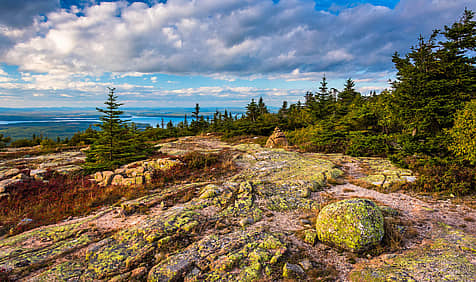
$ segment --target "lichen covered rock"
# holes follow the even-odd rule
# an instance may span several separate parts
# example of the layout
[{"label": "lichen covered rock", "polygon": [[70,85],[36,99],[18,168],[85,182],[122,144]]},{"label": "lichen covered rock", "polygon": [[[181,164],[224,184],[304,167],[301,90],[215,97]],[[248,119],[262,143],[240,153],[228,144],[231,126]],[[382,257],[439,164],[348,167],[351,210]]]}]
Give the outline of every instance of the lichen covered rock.
[{"label": "lichen covered rock", "polygon": [[384,236],[384,223],[382,213],[375,203],[366,199],[349,199],[330,204],[324,207],[320,212],[316,221],[316,228],[319,240],[325,243],[353,252],[362,252],[378,244]]},{"label": "lichen covered rock", "polygon": [[476,237],[465,233],[452,227],[442,224],[432,233],[432,239],[417,247],[399,254],[383,259],[384,263],[371,261],[357,265],[355,270],[351,272],[348,278],[349,281],[475,281],[476,273],[476,268],[475,264],[476,258]]}]

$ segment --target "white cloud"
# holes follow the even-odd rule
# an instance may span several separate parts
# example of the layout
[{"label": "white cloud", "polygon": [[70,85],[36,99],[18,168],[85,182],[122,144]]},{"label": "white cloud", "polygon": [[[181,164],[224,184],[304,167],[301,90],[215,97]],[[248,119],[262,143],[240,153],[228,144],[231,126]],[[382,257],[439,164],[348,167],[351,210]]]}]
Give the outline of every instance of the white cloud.
[{"label": "white cloud", "polygon": [[7,77],[1,76],[0,77],[0,83],[9,82],[11,81],[11,79]]},{"label": "white cloud", "polygon": [[150,6],[139,2],[129,5],[125,2],[104,2],[84,8],[84,16],[78,16],[76,10],[60,10],[49,13],[47,22],[36,21],[31,28],[16,28],[16,36],[6,32],[2,33],[16,42],[1,59],[10,64],[19,65],[21,69],[38,72],[118,72],[130,76],[156,72],[179,74],[194,74],[236,77],[256,74],[269,75],[285,74],[299,68],[303,74],[317,72],[335,72],[347,76],[352,72],[365,70],[376,72],[388,69],[391,65],[390,55],[395,51],[406,50],[419,33],[428,33],[434,28],[452,22],[461,14],[463,7],[475,8],[476,4],[468,0],[414,1],[402,0],[394,10],[385,7],[366,4],[340,10],[338,15],[314,10],[314,0],[283,0],[275,4],[271,1],[215,0],[200,1],[170,0],[166,4],[160,3]]},{"label": "white cloud", "polygon": [[[21,79],[12,79],[7,72],[0,68],[0,89],[8,89],[11,95],[20,99],[22,94],[53,96],[60,92],[72,96],[96,97],[102,97],[107,92],[106,87],[113,85],[129,99],[138,98],[159,97],[173,103],[177,96],[180,102],[204,99],[210,101],[247,101],[252,97],[264,96],[278,104],[283,100],[294,101],[300,98],[306,90],[296,89],[237,87],[243,78],[251,81],[261,79],[295,81],[320,81],[324,74],[329,80],[353,77],[362,92],[383,88],[374,85],[387,85],[386,81],[395,75],[390,57],[396,50],[403,54],[415,43],[418,34],[428,35],[432,30],[454,22],[462,13],[464,7],[476,10],[476,2],[469,0],[401,0],[394,9],[366,4],[342,7],[335,14],[314,10],[314,0],[282,0],[275,4],[271,1],[233,0],[170,0],[150,5],[138,2],[131,4],[127,1],[107,2],[92,1],[83,8],[59,9],[43,6],[46,17],[42,19],[36,15],[28,25],[15,25],[16,17],[7,18],[10,24],[4,25],[0,22],[0,63],[19,66]],[[165,90],[156,86],[135,84],[131,78],[154,82],[158,81],[157,73],[180,75],[198,75],[226,81],[235,86],[218,86]],[[169,80],[162,87],[170,87],[178,81]]]}]

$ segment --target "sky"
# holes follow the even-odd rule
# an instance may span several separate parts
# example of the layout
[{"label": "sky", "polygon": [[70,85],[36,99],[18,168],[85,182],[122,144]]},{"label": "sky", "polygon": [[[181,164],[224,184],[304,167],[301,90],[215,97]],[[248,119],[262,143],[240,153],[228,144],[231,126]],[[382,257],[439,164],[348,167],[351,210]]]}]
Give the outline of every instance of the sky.
[{"label": "sky", "polygon": [[323,76],[327,78],[329,86],[341,90],[346,79],[351,78],[355,81],[357,90],[364,94],[389,88],[389,80],[395,79],[395,69],[391,60],[393,53],[405,54],[416,44],[419,34],[428,37],[434,29],[450,25],[460,18],[465,8],[476,10],[476,0],[372,0],[350,1],[279,0],[145,0],[141,1],[59,0],[0,0],[0,107],[99,107],[105,100],[109,87],[115,87],[119,100],[127,107],[192,107],[197,103],[206,107],[243,107],[252,99],[262,97],[267,105],[280,106],[284,100],[291,102],[302,101],[306,91],[316,91]]}]

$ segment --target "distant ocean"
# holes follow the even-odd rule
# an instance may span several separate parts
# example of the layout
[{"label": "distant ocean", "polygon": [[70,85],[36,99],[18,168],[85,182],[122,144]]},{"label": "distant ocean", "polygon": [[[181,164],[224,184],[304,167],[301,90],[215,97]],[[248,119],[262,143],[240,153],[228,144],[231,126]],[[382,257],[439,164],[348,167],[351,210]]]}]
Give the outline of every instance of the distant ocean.
[{"label": "distant ocean", "polygon": [[[0,120],[0,125],[5,125],[14,124],[19,125],[23,124],[40,123],[66,123],[81,122],[92,123],[92,124],[101,122],[99,119],[91,118],[83,118],[79,117],[75,118],[67,117],[63,118],[59,117],[57,118],[46,118],[42,119],[22,120]],[[183,121],[184,121],[184,117],[170,116],[128,116],[123,118],[124,120],[128,120],[137,124],[145,125],[149,125],[153,127],[161,126],[163,120],[165,125],[170,121],[175,125]],[[191,121],[191,117],[187,117],[189,123]]]},{"label": "distant ocean", "polygon": [[[34,108],[28,109],[0,108],[0,134],[10,137],[14,140],[25,138],[30,138],[34,135],[42,135],[51,138],[65,138],[73,136],[76,132],[85,130],[92,125],[100,123],[99,115],[95,109],[57,108]],[[175,126],[183,121],[186,113],[189,125],[193,119],[190,116],[193,110],[190,108],[171,108],[167,109],[131,108],[126,111],[122,119],[136,123],[141,130],[147,126],[156,127],[161,127],[163,122],[164,126],[171,121]],[[206,119],[207,117],[212,118],[216,108],[202,108],[200,113]],[[227,109],[235,115],[241,115],[242,111],[238,109]]]}]

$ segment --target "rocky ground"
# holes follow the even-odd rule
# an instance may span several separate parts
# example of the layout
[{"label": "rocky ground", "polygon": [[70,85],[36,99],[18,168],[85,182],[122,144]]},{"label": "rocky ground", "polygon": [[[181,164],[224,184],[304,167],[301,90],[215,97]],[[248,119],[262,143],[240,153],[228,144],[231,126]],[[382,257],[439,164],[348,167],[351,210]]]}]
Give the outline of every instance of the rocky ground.
[{"label": "rocky ground", "polygon": [[[379,192],[397,182],[414,180],[411,172],[393,167],[389,161],[376,158],[355,158],[339,155],[306,154],[280,149],[266,149],[254,144],[229,145],[212,138],[190,137],[160,145],[159,149],[167,155],[179,155],[194,150],[211,153],[224,150],[233,155],[233,161],[240,171],[232,176],[207,182],[185,183],[164,189],[154,190],[147,196],[104,208],[95,214],[36,229],[14,236],[0,239],[0,272],[6,279],[30,281],[93,281],[97,280],[120,281],[267,281],[295,280],[304,281],[474,281],[476,274],[476,211],[466,204],[420,197],[400,192],[388,193]],[[320,209],[331,202],[352,197],[371,199],[378,204],[385,218],[385,235],[381,244],[374,249],[358,254],[332,248],[318,241],[314,222]],[[174,202],[176,195],[189,195],[185,200]]]}]

